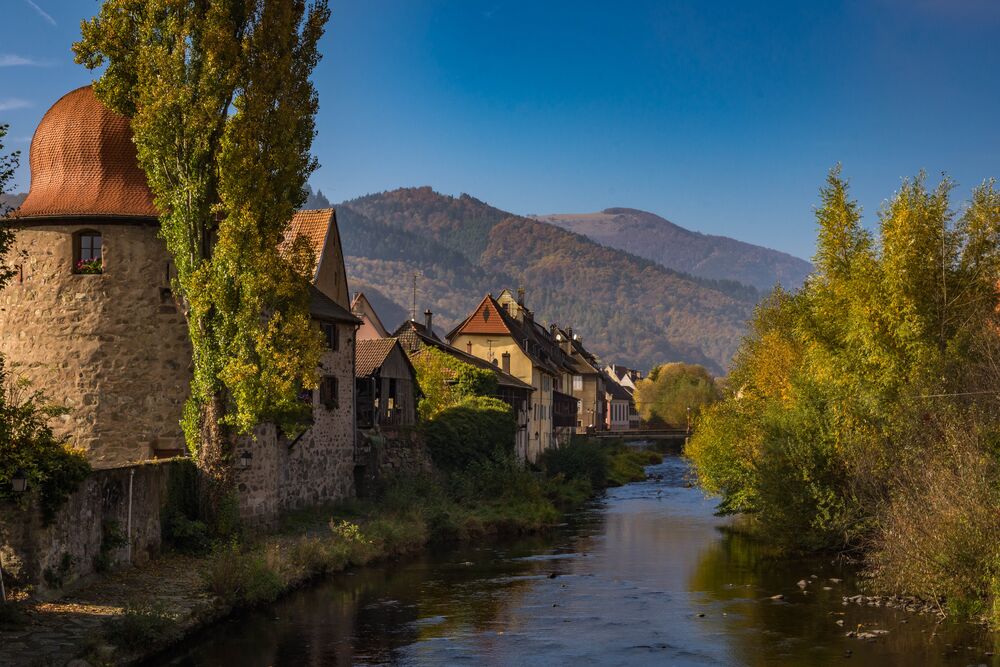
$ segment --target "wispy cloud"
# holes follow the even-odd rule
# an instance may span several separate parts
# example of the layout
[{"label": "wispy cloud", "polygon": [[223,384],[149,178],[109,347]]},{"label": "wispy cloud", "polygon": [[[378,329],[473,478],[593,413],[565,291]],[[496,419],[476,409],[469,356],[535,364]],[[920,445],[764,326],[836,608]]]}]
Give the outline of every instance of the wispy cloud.
[{"label": "wispy cloud", "polygon": [[14,54],[0,54],[0,67],[31,66],[44,66],[48,64],[45,62],[22,56]]},{"label": "wispy cloud", "polygon": [[25,0],[26,3],[31,7],[45,20],[53,26],[57,26],[55,19],[32,0]]},{"label": "wispy cloud", "polygon": [[30,107],[31,103],[27,100],[16,98],[10,98],[6,99],[0,100],[0,112],[26,108]]}]

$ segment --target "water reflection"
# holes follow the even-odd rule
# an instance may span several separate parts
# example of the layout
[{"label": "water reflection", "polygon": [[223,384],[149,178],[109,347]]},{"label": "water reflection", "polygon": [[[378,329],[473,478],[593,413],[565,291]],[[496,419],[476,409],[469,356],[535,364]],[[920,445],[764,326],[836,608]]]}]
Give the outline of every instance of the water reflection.
[{"label": "water reflection", "polygon": [[[841,605],[841,595],[854,593],[853,572],[829,560],[781,561],[712,514],[713,504],[686,484],[684,463],[671,458],[653,471],[662,478],[617,489],[561,529],[543,538],[426,553],[419,559],[362,569],[293,595],[270,608],[217,626],[156,663],[175,665],[260,665],[435,664],[540,665],[563,664],[823,665],[844,663],[866,665],[1000,664],[985,652],[994,639],[975,627],[955,625],[937,627],[928,619],[889,610]],[[889,635],[871,643],[847,638],[844,632],[858,625],[889,630]],[[804,593],[795,582],[808,580]]]}]

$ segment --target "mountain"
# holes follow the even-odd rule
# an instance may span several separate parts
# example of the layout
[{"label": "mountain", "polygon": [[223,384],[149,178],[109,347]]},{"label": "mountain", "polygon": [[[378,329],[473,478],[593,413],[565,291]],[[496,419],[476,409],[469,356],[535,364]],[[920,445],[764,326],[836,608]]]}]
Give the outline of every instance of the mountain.
[{"label": "mountain", "polygon": [[12,194],[0,194],[0,214],[1,214],[8,209],[13,209],[18,207],[24,200],[27,196],[27,193],[16,193]]},{"label": "mountain", "polygon": [[[712,280],[681,273],[550,224],[497,209],[469,195],[445,196],[423,186],[373,194],[339,204],[337,210],[351,290],[375,291],[397,305],[397,313],[410,311],[414,273],[418,274],[417,314],[429,307],[435,314],[435,327],[445,332],[461,321],[485,294],[523,285],[527,291],[527,303],[541,322],[571,326],[585,337],[585,345],[607,361],[643,368],[674,359],[704,364],[717,373],[723,373],[744,331],[744,325],[760,295],[755,289],[730,281]],[[386,321],[390,329],[398,322]]]},{"label": "mountain", "polygon": [[626,251],[676,270],[711,279],[731,280],[750,285],[762,291],[769,291],[777,282],[790,289],[798,288],[813,268],[809,262],[781,252],[722,236],[708,235],[688,230],[652,213],[628,208],[610,208],[598,213],[582,214],[555,214],[539,216],[533,218],[586,236],[601,244]]}]

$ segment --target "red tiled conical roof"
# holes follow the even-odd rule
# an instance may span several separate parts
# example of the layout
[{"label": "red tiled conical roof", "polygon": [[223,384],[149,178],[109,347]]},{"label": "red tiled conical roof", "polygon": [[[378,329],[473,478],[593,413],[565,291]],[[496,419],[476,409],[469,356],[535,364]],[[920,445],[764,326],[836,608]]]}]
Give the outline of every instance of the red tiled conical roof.
[{"label": "red tiled conical roof", "polygon": [[158,216],[145,176],[137,164],[136,152],[128,119],[108,109],[96,97],[91,86],[86,86],[68,93],[55,103],[44,116],[35,133],[30,148],[31,185],[28,196],[14,215],[18,218],[104,217],[127,218],[154,218]]}]

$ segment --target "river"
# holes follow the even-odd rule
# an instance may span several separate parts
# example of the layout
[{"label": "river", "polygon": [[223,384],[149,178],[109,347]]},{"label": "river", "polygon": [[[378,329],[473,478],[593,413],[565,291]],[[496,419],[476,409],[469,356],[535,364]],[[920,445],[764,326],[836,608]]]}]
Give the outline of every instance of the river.
[{"label": "river", "polygon": [[[670,456],[662,464],[648,468],[652,479],[611,490],[551,534],[536,538],[430,550],[418,558],[354,570],[295,593],[268,608],[242,615],[211,628],[151,664],[190,667],[225,665],[255,666],[384,665],[861,665],[1000,665],[998,639],[974,625],[954,623],[892,609],[843,604],[842,597],[856,593],[856,577],[851,568],[828,559],[788,560],[772,557],[748,539],[728,529],[729,520],[713,516],[714,503],[688,484],[686,463]],[[862,631],[888,631],[872,641],[844,636],[860,626]]]}]

